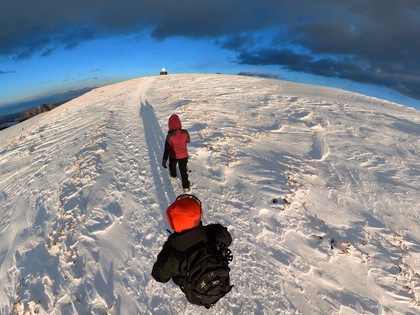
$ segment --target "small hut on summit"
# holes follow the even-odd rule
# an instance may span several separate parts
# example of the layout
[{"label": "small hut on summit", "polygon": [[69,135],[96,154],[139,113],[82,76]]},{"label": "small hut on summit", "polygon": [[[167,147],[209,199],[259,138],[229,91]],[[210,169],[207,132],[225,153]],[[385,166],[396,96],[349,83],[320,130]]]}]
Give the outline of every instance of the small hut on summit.
[{"label": "small hut on summit", "polygon": [[160,75],[167,75],[168,74],[165,68],[162,68],[161,73],[160,71]]}]

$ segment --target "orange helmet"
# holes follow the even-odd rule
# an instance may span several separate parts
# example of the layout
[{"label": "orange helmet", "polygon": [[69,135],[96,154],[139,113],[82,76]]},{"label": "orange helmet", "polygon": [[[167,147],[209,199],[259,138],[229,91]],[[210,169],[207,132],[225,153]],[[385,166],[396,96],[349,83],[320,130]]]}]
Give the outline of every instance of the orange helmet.
[{"label": "orange helmet", "polygon": [[177,199],[167,208],[166,213],[166,217],[168,222],[170,226],[174,231],[178,233],[191,228],[197,227],[200,223],[202,216],[202,212],[201,203],[199,199],[193,195],[188,194],[184,194],[177,197]]}]

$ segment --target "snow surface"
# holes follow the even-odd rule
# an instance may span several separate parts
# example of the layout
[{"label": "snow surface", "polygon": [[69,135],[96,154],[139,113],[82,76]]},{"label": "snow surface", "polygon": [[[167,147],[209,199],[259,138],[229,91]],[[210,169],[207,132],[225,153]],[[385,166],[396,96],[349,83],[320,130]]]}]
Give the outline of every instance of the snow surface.
[{"label": "snow surface", "polygon": [[[249,77],[220,75],[170,75],[140,78],[96,89],[51,111],[0,132],[0,314],[340,314],[420,314],[420,111],[381,100],[336,89]],[[203,202],[204,224],[220,222],[233,234],[232,291],[213,308],[208,310],[189,304],[179,289],[172,282],[161,284],[154,281],[150,274],[155,259],[167,237],[166,207],[182,192],[180,184],[170,180],[167,170],[160,166],[168,118],[176,112],[191,135],[189,168],[193,191]]]}]

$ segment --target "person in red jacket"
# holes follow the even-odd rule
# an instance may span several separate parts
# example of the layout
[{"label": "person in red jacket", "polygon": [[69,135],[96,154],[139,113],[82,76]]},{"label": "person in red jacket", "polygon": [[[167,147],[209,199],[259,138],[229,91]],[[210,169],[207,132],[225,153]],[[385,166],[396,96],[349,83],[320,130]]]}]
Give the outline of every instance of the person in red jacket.
[{"label": "person in red jacket", "polygon": [[167,168],[166,164],[169,156],[169,167],[170,177],[177,178],[177,172],[176,167],[179,166],[179,170],[181,175],[182,185],[185,192],[190,192],[190,182],[188,178],[187,166],[188,162],[188,154],[187,145],[190,141],[190,137],[188,131],[182,128],[182,124],[178,115],[171,115],[168,122],[168,133],[166,138],[165,145],[162,162],[162,167]]}]

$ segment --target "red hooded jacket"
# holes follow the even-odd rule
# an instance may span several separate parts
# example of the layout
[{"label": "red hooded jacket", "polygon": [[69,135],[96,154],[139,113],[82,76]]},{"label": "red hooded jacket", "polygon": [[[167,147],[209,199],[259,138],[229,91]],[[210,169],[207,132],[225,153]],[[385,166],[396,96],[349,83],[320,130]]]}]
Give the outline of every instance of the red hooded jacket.
[{"label": "red hooded jacket", "polygon": [[173,115],[169,118],[168,125],[169,128],[165,143],[165,148],[163,156],[163,160],[167,161],[168,156],[172,159],[182,159],[188,157],[187,143],[191,142],[190,141],[190,137],[188,131],[184,129],[182,129],[182,125],[178,115]]}]

